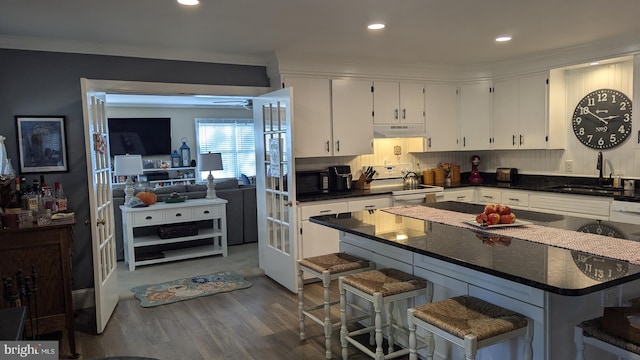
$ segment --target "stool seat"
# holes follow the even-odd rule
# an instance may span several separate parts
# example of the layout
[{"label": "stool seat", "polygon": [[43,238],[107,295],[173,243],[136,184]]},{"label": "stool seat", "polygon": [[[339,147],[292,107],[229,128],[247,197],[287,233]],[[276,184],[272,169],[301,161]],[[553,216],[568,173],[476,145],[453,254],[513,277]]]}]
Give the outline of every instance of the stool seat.
[{"label": "stool seat", "polygon": [[423,305],[416,308],[414,316],[464,339],[465,335],[474,334],[479,341],[527,326],[527,320],[522,315],[487,302],[477,298],[466,296],[461,296]]},{"label": "stool seat", "polygon": [[[326,354],[327,359],[332,359],[331,346],[331,339],[333,327],[337,326],[341,322],[332,322],[330,312],[331,306],[336,305],[339,301],[330,299],[330,282],[337,279],[341,276],[373,269],[373,264],[367,260],[351,255],[344,253],[332,253],[329,254],[305,258],[298,261],[298,275],[299,279],[298,284],[300,335],[300,340],[306,340],[305,318],[309,318],[314,322],[324,327]],[[305,308],[304,303],[304,272],[322,280],[323,288],[323,302]],[[324,315],[322,319],[313,314],[313,310],[324,309]]]},{"label": "stool seat", "polygon": [[583,360],[584,356],[583,352],[585,343],[596,347],[618,356],[631,360],[636,360],[640,359],[640,347],[639,345],[605,332],[603,328],[603,317],[596,318],[584,321],[575,327],[575,340],[577,351],[576,359]]},{"label": "stool seat", "polygon": [[532,360],[533,321],[518,313],[501,307],[471,296],[460,296],[419,306],[408,310],[408,321],[410,334],[409,343],[411,360],[416,360],[418,345],[416,330],[420,327],[426,331],[425,342],[428,348],[427,359],[433,359],[434,347],[433,334],[465,349],[465,359],[475,359],[478,349],[517,337],[522,336],[525,342],[524,359]]},{"label": "stool seat", "polygon": [[344,253],[333,253],[312,257],[304,258],[299,261],[300,266],[313,270],[319,273],[323,273],[325,271],[334,274],[361,269],[369,268],[369,261]]},{"label": "stool seat", "polygon": [[426,288],[427,284],[426,280],[420,278],[392,268],[383,268],[385,269],[374,270],[345,276],[343,279],[344,284],[350,285],[370,295],[377,293],[381,293],[383,297]]}]

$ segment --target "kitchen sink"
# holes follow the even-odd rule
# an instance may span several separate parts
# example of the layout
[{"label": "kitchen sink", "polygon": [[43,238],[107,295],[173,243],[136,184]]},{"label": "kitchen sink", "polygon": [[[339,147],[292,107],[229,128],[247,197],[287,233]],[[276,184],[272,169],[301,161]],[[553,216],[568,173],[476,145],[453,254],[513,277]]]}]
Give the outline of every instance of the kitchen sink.
[{"label": "kitchen sink", "polygon": [[595,194],[614,195],[619,194],[622,189],[602,187],[598,186],[584,185],[561,185],[557,186],[553,186],[548,188],[554,190],[559,190],[563,192],[581,194]]}]

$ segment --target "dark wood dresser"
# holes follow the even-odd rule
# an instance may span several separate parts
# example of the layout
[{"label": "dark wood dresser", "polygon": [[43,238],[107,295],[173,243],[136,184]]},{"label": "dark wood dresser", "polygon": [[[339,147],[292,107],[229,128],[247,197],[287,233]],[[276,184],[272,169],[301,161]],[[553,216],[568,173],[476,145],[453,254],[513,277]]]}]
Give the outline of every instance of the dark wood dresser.
[{"label": "dark wood dresser", "polygon": [[[76,355],[72,295],[71,262],[72,255],[71,246],[75,221],[67,219],[55,221],[48,225],[4,229],[0,230],[0,275],[15,278],[16,272],[20,269],[26,276],[31,274],[33,264],[37,272],[37,307],[31,300],[32,311],[27,312],[25,326],[26,334],[30,335],[34,331],[41,335],[66,330],[69,347],[72,355]],[[0,286],[0,295],[4,296],[4,289]],[[3,300],[1,307],[7,305]],[[36,314],[38,319],[37,324],[35,320]]]}]

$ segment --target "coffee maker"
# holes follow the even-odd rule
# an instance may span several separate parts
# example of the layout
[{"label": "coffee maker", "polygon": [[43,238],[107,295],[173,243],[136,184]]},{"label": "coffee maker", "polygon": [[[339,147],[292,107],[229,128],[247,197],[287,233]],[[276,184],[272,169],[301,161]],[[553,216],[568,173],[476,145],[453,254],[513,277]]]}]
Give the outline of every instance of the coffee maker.
[{"label": "coffee maker", "polygon": [[329,182],[329,188],[331,192],[337,192],[348,191],[351,189],[352,181],[352,175],[351,171],[350,166],[346,165],[339,165],[335,166],[331,166],[328,168]]}]

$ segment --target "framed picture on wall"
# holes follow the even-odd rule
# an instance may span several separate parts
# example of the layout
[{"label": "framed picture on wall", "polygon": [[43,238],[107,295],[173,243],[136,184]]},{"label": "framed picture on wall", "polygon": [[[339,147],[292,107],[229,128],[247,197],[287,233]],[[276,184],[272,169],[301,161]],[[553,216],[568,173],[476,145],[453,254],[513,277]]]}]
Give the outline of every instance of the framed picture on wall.
[{"label": "framed picture on wall", "polygon": [[30,173],[63,172],[68,171],[66,143],[65,116],[16,116],[19,163],[21,173]]}]

